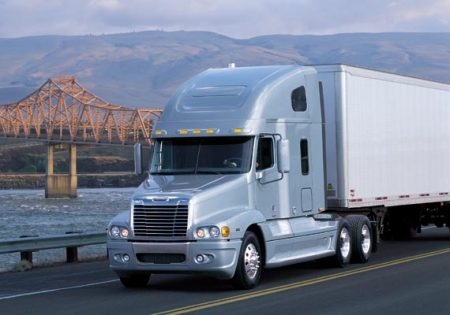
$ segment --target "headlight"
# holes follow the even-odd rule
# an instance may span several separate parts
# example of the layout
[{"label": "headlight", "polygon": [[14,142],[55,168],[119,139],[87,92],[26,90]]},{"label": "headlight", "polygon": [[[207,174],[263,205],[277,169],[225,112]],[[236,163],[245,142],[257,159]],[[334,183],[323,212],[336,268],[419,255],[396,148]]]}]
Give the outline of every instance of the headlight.
[{"label": "headlight", "polygon": [[204,228],[199,228],[195,231],[197,232],[195,233],[197,238],[202,239],[206,237],[206,229]]},{"label": "headlight", "polygon": [[200,227],[195,230],[195,238],[200,239],[216,239],[222,237],[227,237],[229,236],[229,232],[224,234],[223,232],[225,231],[229,231],[229,227],[224,227],[220,228],[216,226],[207,226],[203,227]]},{"label": "headlight", "polygon": [[211,226],[209,230],[211,238],[216,238],[220,237],[220,231],[218,227],[214,226]]},{"label": "headlight", "polygon": [[111,238],[118,239],[125,239],[127,238],[129,234],[129,230],[125,227],[117,226],[111,226],[109,230],[109,235],[110,233]]}]

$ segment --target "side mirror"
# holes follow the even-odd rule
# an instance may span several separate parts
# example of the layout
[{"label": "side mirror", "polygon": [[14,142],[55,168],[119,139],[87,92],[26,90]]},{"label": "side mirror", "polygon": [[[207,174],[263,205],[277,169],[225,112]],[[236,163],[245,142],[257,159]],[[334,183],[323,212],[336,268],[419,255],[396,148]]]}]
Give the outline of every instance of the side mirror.
[{"label": "side mirror", "polygon": [[290,170],[290,155],[289,144],[289,140],[285,139],[281,139],[277,141],[277,160],[278,168],[279,172],[284,173],[288,173]]},{"label": "side mirror", "polygon": [[135,174],[137,175],[141,175],[143,172],[143,163],[142,146],[140,143],[136,143],[134,146],[134,156]]}]

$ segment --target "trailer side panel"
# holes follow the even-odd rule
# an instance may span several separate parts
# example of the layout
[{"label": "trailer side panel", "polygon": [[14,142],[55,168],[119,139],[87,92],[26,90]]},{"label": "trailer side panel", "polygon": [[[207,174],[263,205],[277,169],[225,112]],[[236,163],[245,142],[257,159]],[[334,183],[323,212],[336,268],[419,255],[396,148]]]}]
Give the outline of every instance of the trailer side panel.
[{"label": "trailer side panel", "polygon": [[328,205],[347,208],[380,205],[389,206],[446,201],[450,199],[450,123],[450,87],[443,84],[347,66],[318,66],[319,78],[324,81],[325,97],[327,139]]}]

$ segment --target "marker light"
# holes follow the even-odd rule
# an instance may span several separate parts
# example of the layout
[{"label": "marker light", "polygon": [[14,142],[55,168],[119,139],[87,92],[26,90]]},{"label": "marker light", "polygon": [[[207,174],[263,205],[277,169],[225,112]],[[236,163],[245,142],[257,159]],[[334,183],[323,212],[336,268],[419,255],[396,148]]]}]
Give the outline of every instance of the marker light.
[{"label": "marker light", "polygon": [[[219,130],[218,128],[209,128],[203,129],[198,128],[194,129],[178,129],[177,132],[180,135],[190,135],[188,134],[197,135],[206,134],[210,135],[212,134],[216,134],[220,131]],[[156,132],[154,133],[158,135]]]},{"label": "marker light", "polygon": [[155,129],[154,134],[159,136],[162,135],[166,135],[167,133],[167,131],[165,130],[156,130]]},{"label": "marker light", "polygon": [[230,230],[228,226],[223,226],[221,229],[222,238],[223,237],[229,237],[230,235]]},{"label": "marker light", "polygon": [[245,128],[233,128],[232,131],[232,133],[237,134],[247,134],[251,132],[251,129]]}]

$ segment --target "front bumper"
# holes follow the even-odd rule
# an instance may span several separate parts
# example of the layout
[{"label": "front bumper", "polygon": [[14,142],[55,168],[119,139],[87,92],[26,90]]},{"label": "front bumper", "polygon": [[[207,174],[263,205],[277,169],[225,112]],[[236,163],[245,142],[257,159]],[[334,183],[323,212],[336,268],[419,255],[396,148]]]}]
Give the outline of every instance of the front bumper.
[{"label": "front bumper", "polygon": [[193,242],[161,243],[151,242],[137,242],[117,240],[108,240],[107,246],[110,268],[116,272],[119,276],[125,276],[128,274],[137,272],[160,273],[192,273],[203,274],[223,279],[229,279],[233,277],[236,267],[241,244],[241,240],[224,240]]}]

